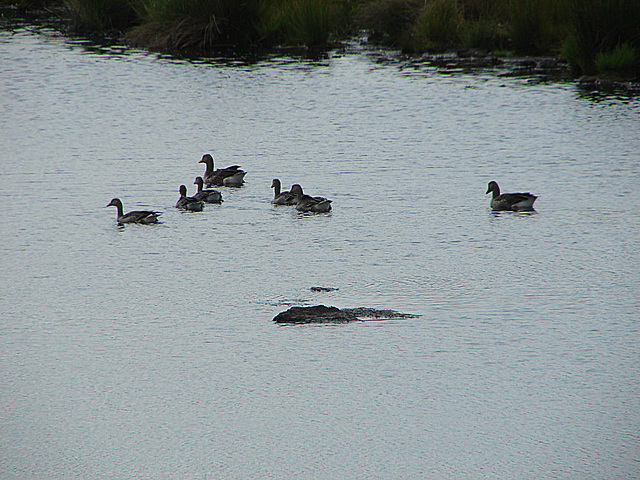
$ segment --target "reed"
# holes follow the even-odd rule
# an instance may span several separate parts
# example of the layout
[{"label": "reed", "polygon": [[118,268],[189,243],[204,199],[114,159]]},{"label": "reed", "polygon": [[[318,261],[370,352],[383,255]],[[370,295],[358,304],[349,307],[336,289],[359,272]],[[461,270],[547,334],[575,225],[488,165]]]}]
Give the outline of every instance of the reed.
[{"label": "reed", "polygon": [[142,19],[142,24],[127,33],[126,39],[132,44],[158,50],[177,50],[202,51],[233,46],[246,46],[254,44],[257,37],[255,26],[257,7],[257,2],[252,0],[136,0],[136,10]]},{"label": "reed", "polygon": [[627,43],[623,43],[610,52],[599,52],[596,56],[595,62],[598,72],[603,74],[626,75],[631,75],[639,69],[640,57],[636,48],[632,47]]},{"label": "reed", "polygon": [[357,27],[368,32],[371,41],[389,46],[403,48],[414,48],[413,31],[414,25],[420,14],[423,2],[412,0],[372,0],[361,3],[355,14],[355,23]]},{"label": "reed", "polygon": [[[591,75],[597,73],[599,68],[596,61],[600,53],[604,54],[600,61],[606,65],[614,60],[604,60],[607,56],[626,43],[628,50],[640,48],[640,3],[636,0],[573,0],[571,4],[571,29],[564,46],[563,52],[576,74],[584,74]],[[621,51],[613,56],[620,62],[624,60],[628,61],[630,55]],[[636,75],[640,74],[636,64],[635,71]]]},{"label": "reed", "polygon": [[515,50],[524,53],[536,53],[543,50],[544,24],[544,14],[538,8],[538,1],[534,0],[525,0],[519,1],[515,0],[512,2],[510,27],[511,33],[510,37]]},{"label": "reed", "polygon": [[290,42],[302,44],[309,46],[322,46],[327,44],[331,33],[338,33],[336,28],[338,24],[338,7],[337,2],[330,0],[293,0],[291,5],[287,28],[290,34],[289,38]]},{"label": "reed", "polygon": [[287,2],[268,0],[261,0],[258,5],[257,20],[256,27],[260,40],[272,42],[275,44],[285,43],[287,40],[286,27],[288,11],[286,10]]},{"label": "reed", "polygon": [[512,0],[509,7],[510,17],[510,36],[513,50],[519,53],[529,54],[548,53],[557,53],[568,33],[567,27],[569,20],[569,9],[570,5],[567,1],[549,0]]},{"label": "reed", "polygon": [[415,26],[415,37],[419,46],[423,48],[451,48],[460,44],[462,26],[464,21],[461,9],[458,2],[449,0],[429,0],[425,5],[417,19]]},{"label": "reed", "polygon": [[410,50],[473,48],[488,50],[502,50],[509,49],[524,53],[538,53],[558,50],[566,34],[566,7],[568,0],[423,0],[419,2],[411,0],[373,0],[363,3],[360,16],[361,27],[371,32],[372,39]]},{"label": "reed", "polygon": [[282,43],[294,45],[323,46],[328,44],[330,36],[339,34],[348,22],[347,16],[349,11],[344,8],[344,2],[337,0],[264,0],[260,3],[257,27],[263,41],[269,44],[277,44]]},{"label": "reed", "polygon": [[464,15],[465,19],[472,20],[477,20],[482,19],[489,20],[501,23],[505,22],[509,17],[510,0],[457,0],[457,2]]},{"label": "reed", "polygon": [[229,47],[288,45],[327,46],[333,38],[343,38],[360,30],[367,30],[370,41],[409,51],[418,51],[469,48],[530,54],[556,54],[562,51],[576,74],[595,74],[599,72],[631,72],[640,77],[638,54],[640,50],[640,1],[636,0],[13,0],[21,3],[64,2],[78,30],[103,32],[128,30],[125,40],[134,45],[156,50],[183,51],[187,50],[208,51]]},{"label": "reed", "polygon": [[65,0],[64,4],[69,12],[74,24],[71,29],[81,32],[98,32],[102,33],[116,31],[122,31],[136,24],[139,19],[133,6],[128,0]]},{"label": "reed", "polygon": [[234,46],[267,46],[279,44],[317,46],[327,45],[331,34],[340,34],[340,26],[348,23],[346,16],[348,11],[343,8],[344,1],[339,0],[136,0],[139,14],[144,22],[127,35],[128,41],[133,44],[161,50],[209,50]]},{"label": "reed", "polygon": [[509,45],[510,40],[506,29],[501,22],[485,18],[481,18],[476,20],[468,20],[462,25],[460,33],[461,41],[464,47],[481,50],[489,52],[506,50]]}]

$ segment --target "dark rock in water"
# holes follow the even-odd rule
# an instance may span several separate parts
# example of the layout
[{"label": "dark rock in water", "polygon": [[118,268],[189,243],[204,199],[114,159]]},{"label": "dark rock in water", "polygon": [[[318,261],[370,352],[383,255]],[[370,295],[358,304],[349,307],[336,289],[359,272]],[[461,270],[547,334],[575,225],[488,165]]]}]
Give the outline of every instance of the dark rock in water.
[{"label": "dark rock in water", "polygon": [[583,88],[589,90],[612,91],[610,92],[621,91],[636,94],[640,92],[640,82],[622,78],[608,78],[604,76],[583,76],[578,79],[578,84]]},{"label": "dark rock in water", "polygon": [[307,307],[292,307],[288,310],[280,313],[272,320],[278,323],[306,324],[311,323],[347,323],[359,321],[358,317],[352,313],[338,309],[337,307],[327,307],[322,305]]},{"label": "dark rock in water", "polygon": [[300,324],[348,323],[357,321],[361,321],[365,318],[371,319],[382,320],[412,318],[418,318],[420,315],[402,313],[392,310],[379,310],[371,308],[362,307],[349,309],[339,309],[336,307],[327,307],[323,305],[318,305],[309,307],[292,307],[287,311],[279,313],[273,320],[277,323]]},{"label": "dark rock in water", "polygon": [[314,292],[328,292],[340,290],[338,288],[334,287],[330,287],[312,286],[314,287],[310,287],[310,290]]}]

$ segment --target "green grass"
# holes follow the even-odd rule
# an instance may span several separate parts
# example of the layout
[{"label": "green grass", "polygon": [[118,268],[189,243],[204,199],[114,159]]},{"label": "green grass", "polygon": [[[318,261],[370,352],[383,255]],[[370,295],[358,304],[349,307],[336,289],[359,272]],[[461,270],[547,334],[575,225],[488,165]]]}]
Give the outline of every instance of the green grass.
[{"label": "green grass", "polygon": [[204,51],[223,47],[252,45],[257,37],[255,26],[255,17],[257,10],[257,2],[250,0],[132,0],[136,2],[136,10],[141,19],[141,25],[130,31],[126,38],[133,44],[157,50],[171,50]]},{"label": "green grass", "polygon": [[460,43],[460,31],[463,20],[462,12],[457,2],[449,0],[429,0],[425,5],[420,14],[415,25],[415,34],[419,45],[423,47],[452,48]]},{"label": "green grass", "polygon": [[322,46],[327,44],[330,34],[334,33],[334,25],[337,25],[337,21],[338,7],[337,2],[329,0],[294,0],[291,5],[287,28],[290,42],[297,43],[309,46]]},{"label": "green grass", "polygon": [[259,7],[257,27],[263,41],[270,44],[281,44],[315,46],[324,46],[328,44],[331,36],[339,33],[346,21],[344,17],[345,12],[342,1],[336,0],[262,0]]},{"label": "green grass", "polygon": [[520,53],[549,53],[558,51],[566,33],[568,0],[370,0],[361,3],[359,20],[360,26],[372,33],[373,40],[408,50],[419,51],[430,49],[444,50],[449,49],[472,48],[490,51],[496,49],[502,50],[507,49]]},{"label": "green grass", "polygon": [[[596,61],[599,54],[608,55],[622,45],[627,44],[629,49],[640,49],[640,2],[636,0],[571,0],[571,18],[570,28],[565,41],[563,52],[577,75],[582,74],[592,75],[598,73],[599,69]],[[640,73],[636,66],[635,75]]]},{"label": "green grass", "polygon": [[332,34],[340,34],[340,27],[347,23],[342,1],[336,0],[133,0],[138,2],[136,9],[142,19],[141,25],[129,33],[127,37],[132,44],[163,50],[188,50],[203,51],[226,47],[243,47],[268,46],[282,44],[291,45],[326,46]]},{"label": "green grass", "polygon": [[504,51],[509,43],[508,33],[502,24],[496,21],[484,18],[475,20],[470,20],[466,22],[461,29],[460,35],[463,46],[474,49],[490,52]]},{"label": "green grass", "polygon": [[596,57],[595,61],[598,72],[605,74],[611,73],[624,75],[633,73],[638,67],[640,61],[640,57],[636,48],[632,47],[627,43],[620,45],[610,52],[599,52]]},{"label": "green grass", "polygon": [[74,22],[74,29],[81,32],[110,32],[123,30],[130,27],[136,23],[138,19],[136,12],[129,0],[65,0],[64,4],[68,10]]},{"label": "green grass", "polygon": [[37,5],[64,2],[78,30],[88,32],[126,31],[126,42],[154,50],[209,52],[223,47],[268,47],[278,45],[326,47],[335,39],[345,38],[361,30],[366,30],[371,42],[411,51],[476,49],[491,52],[499,51],[520,54],[564,54],[576,75],[604,72],[626,72],[640,77],[638,54],[640,47],[640,0],[14,0],[23,5]]},{"label": "green grass", "polygon": [[568,10],[566,2],[555,0],[512,0],[510,4],[510,36],[513,50],[518,53],[531,54],[550,53],[559,50],[560,40],[565,34],[568,21]]},{"label": "green grass", "polygon": [[372,0],[361,2],[355,13],[355,24],[358,28],[367,30],[373,42],[395,47],[405,48],[410,47],[413,42],[413,31],[415,23],[418,18],[423,2],[412,0]]}]

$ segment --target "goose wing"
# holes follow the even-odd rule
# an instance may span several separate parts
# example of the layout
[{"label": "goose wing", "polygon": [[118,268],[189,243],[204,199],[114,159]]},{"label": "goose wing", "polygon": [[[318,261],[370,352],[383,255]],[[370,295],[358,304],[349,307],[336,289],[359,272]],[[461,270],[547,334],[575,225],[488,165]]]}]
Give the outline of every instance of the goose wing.
[{"label": "goose wing", "polygon": [[272,203],[279,205],[296,205],[297,201],[296,199],[296,195],[291,193],[290,191],[284,191],[286,192],[281,192],[273,201]]},{"label": "goose wing", "polygon": [[531,194],[528,192],[522,192],[520,193],[506,193],[500,195],[493,200],[492,205],[494,209],[519,210],[533,209],[533,204],[537,198],[536,196]]},{"label": "goose wing", "polygon": [[307,195],[300,196],[296,205],[296,209],[300,211],[307,212],[328,212],[331,208],[331,201],[323,197],[312,197]]},{"label": "goose wing", "polygon": [[216,190],[202,190],[194,195],[194,198],[199,201],[202,201],[208,203],[222,203],[222,196],[220,192]]},{"label": "goose wing", "polygon": [[162,212],[146,211],[133,211],[124,215],[118,219],[118,223],[146,223],[144,224],[152,223],[156,223],[158,220],[158,216],[160,216]]},{"label": "goose wing", "polygon": [[239,165],[234,165],[221,169],[216,169],[213,173],[213,175],[217,175],[228,176],[232,175],[243,170],[241,170]]}]

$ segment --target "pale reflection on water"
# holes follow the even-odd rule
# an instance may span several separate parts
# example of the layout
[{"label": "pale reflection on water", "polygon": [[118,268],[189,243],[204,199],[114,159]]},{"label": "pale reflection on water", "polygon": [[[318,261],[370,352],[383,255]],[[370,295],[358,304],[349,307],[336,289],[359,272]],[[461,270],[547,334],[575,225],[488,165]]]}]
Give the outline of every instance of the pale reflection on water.
[{"label": "pale reflection on water", "polygon": [[[528,85],[525,80],[498,78],[493,72],[442,76],[427,69],[405,70],[372,54],[334,55],[312,60],[277,58],[251,62],[188,62],[116,48],[96,51],[61,38],[0,33],[1,178],[2,444],[2,478],[636,478],[640,473],[638,377],[639,171],[638,99],[594,98],[568,83]],[[367,306],[420,314],[421,318],[323,327],[275,326],[270,319],[289,306],[321,303],[343,307]],[[194,193],[193,179],[204,172],[198,161],[204,152],[213,153],[219,166],[239,164],[249,172],[243,189],[223,189],[224,203],[193,214],[174,210],[180,183]],[[334,201],[331,215],[300,215],[292,208],[271,206],[273,177]],[[485,190],[489,180],[497,180],[505,192],[527,190],[539,196],[536,214],[491,213]],[[161,225],[116,227],[114,208],[103,208],[114,197],[122,198],[125,208],[163,210]],[[311,286],[333,287],[329,292],[311,292]]]}]

